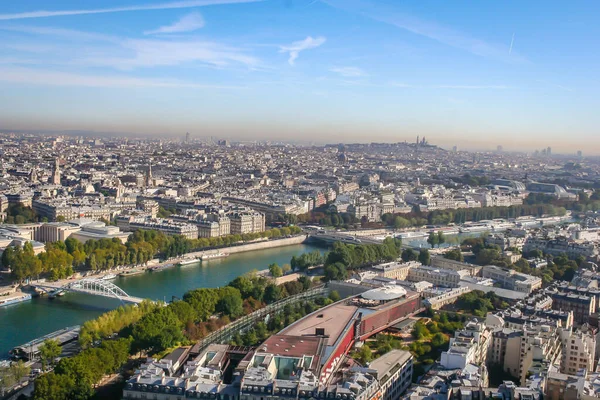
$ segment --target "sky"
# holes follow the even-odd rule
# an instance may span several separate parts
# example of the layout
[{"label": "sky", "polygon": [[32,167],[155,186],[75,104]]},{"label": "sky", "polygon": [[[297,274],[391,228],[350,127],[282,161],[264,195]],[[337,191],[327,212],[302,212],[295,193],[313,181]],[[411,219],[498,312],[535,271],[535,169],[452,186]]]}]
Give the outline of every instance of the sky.
[{"label": "sky", "polygon": [[534,150],[552,146],[554,152],[600,154],[600,1],[537,1],[352,0],[34,0],[0,3],[0,130],[82,130],[182,137],[189,131],[192,137],[220,137],[237,140],[313,141],[317,143],[414,141],[418,135],[444,147],[456,145],[461,149],[491,149],[501,144],[505,150]]}]

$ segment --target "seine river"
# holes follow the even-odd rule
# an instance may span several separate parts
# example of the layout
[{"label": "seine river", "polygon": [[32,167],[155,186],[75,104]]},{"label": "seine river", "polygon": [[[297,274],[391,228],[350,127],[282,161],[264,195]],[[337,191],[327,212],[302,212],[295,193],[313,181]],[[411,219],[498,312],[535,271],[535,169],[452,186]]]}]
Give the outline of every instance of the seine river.
[{"label": "seine river", "polygon": [[[268,265],[275,262],[281,265],[289,262],[292,256],[322,248],[303,244],[230,255],[228,258],[211,260],[207,262],[172,268],[157,272],[146,272],[140,275],[123,278],[119,277],[112,281],[132,296],[170,301],[173,296],[182,297],[185,292],[191,289],[203,287],[217,287],[225,285],[238,276],[254,270],[266,269]],[[11,348],[43,335],[69,326],[78,325],[101,314],[107,310],[116,308],[120,303],[116,300],[101,297],[70,293],[62,297],[51,300],[44,298],[35,298],[30,301],[11,306],[0,308],[0,358],[5,357]]]}]

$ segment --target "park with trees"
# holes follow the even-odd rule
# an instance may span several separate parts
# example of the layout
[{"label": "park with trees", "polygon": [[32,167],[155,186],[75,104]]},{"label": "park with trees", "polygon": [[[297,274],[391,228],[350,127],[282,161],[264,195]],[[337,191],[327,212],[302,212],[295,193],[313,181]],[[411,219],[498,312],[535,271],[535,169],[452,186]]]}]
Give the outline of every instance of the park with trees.
[{"label": "park with trees", "polygon": [[[278,286],[270,278],[253,273],[235,278],[226,286],[219,288],[200,288],[189,291],[182,298],[164,306],[147,300],[136,306],[125,306],[108,312],[83,324],[78,341],[84,350],[76,356],[62,359],[54,366],[53,372],[42,375],[35,380],[34,399],[91,399],[95,392],[95,388],[104,376],[119,371],[132,356],[153,355],[160,356],[176,346],[190,344],[241,317],[284,298],[309,290],[315,285],[310,278],[303,276],[298,279]],[[256,345],[268,336],[317,309],[338,300],[340,296],[333,291],[328,297],[286,306],[281,313],[273,315],[267,323],[260,323],[245,333],[234,336],[230,343],[244,345]],[[54,362],[60,353],[60,348],[49,342],[43,345],[42,361],[49,366]]]}]

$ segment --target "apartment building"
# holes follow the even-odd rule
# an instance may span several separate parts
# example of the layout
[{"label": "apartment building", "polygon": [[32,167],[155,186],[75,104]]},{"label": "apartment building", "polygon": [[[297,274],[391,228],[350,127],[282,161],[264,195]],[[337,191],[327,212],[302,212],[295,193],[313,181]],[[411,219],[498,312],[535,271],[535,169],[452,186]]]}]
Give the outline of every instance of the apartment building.
[{"label": "apartment building", "polygon": [[437,268],[429,266],[418,266],[420,267],[411,268],[407,276],[407,281],[417,282],[424,281],[429,282],[435,286],[450,287],[458,287],[460,282],[463,277],[470,276],[470,272],[467,270],[462,270],[456,271],[454,270]]},{"label": "apartment building", "polygon": [[482,274],[483,278],[490,278],[502,285],[503,288],[529,294],[530,293],[542,287],[542,282],[541,278],[517,272],[516,271],[491,265],[482,267]]},{"label": "apartment building", "polygon": [[134,231],[140,229],[160,231],[170,235],[180,235],[190,239],[194,239],[198,238],[198,229],[196,225],[165,219],[157,219],[141,217],[125,216],[117,216],[117,226],[124,231]]},{"label": "apartment building", "polygon": [[380,276],[391,279],[399,280],[401,281],[406,280],[407,277],[411,268],[421,267],[423,265],[421,263],[413,261],[404,263],[400,262],[392,262],[380,264],[373,266],[372,269]]},{"label": "apartment building", "polygon": [[464,369],[468,364],[483,365],[487,362],[490,346],[492,342],[492,330],[482,322],[478,322],[476,320],[467,322],[464,328],[455,332],[455,336],[450,339],[449,350],[442,352],[440,364],[447,369]]},{"label": "apartment building", "polygon": [[261,213],[255,212],[236,212],[229,214],[230,226],[230,234],[237,234],[254,233],[263,232],[265,229],[265,215]]},{"label": "apartment building", "polygon": [[574,332],[572,329],[562,329],[561,333],[562,351],[561,372],[571,375],[574,375],[585,369],[588,372],[593,372],[596,358],[596,341],[595,337],[588,333],[579,331]]},{"label": "apartment building", "polygon": [[476,265],[458,261],[448,259],[440,255],[431,255],[431,266],[436,268],[449,269],[457,271],[462,270],[468,270],[471,276],[478,276],[482,268],[481,266]]},{"label": "apartment building", "polygon": [[552,302],[552,308],[555,310],[568,311],[572,311],[574,323],[578,325],[588,322],[590,317],[596,310],[596,297],[574,293],[570,293],[559,291],[555,292],[551,293]]},{"label": "apartment building", "polygon": [[368,372],[372,374],[379,382],[381,390],[381,400],[392,400],[396,399],[406,391],[411,386],[413,370],[413,360],[414,358],[410,352],[402,350],[392,350],[370,363],[368,367]]},{"label": "apartment building", "polygon": [[505,371],[518,378],[521,385],[525,385],[528,373],[539,373],[549,366],[560,361],[561,349],[561,339],[557,327],[548,325],[532,325],[526,324],[520,329],[505,328],[503,327],[495,328],[492,334],[492,341],[489,362],[501,365]]}]

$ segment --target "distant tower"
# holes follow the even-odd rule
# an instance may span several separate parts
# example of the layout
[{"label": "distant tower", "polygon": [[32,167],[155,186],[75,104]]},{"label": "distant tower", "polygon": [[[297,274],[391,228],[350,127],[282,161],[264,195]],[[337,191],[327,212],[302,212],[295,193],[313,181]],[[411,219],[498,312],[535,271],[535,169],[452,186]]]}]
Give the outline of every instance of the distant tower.
[{"label": "distant tower", "polygon": [[577,152],[577,157],[581,158],[583,155],[582,151],[580,150],[578,151]]},{"label": "distant tower", "polygon": [[456,153],[458,150],[457,146],[455,146],[457,145],[453,146],[452,151]]},{"label": "distant tower", "polygon": [[146,187],[150,187],[153,186],[152,167],[151,163],[149,163],[146,176]]},{"label": "distant tower", "polygon": [[59,160],[60,159],[56,158],[52,175],[51,182],[54,185],[60,185],[61,183],[61,179],[59,165]]},{"label": "distant tower", "polygon": [[185,143],[188,144],[189,144],[190,140],[190,133],[188,132],[186,132]]},{"label": "distant tower", "polygon": [[497,152],[499,153],[503,152],[503,147],[502,145],[498,145],[497,148]]},{"label": "distant tower", "polygon": [[31,168],[29,175],[29,181],[32,183],[36,183],[37,181],[37,174],[35,170],[35,168]]},{"label": "distant tower", "polygon": [[552,150],[550,146],[548,146],[546,152],[547,156],[551,156],[552,154]]},{"label": "distant tower", "polygon": [[420,141],[420,137],[418,136],[417,135],[416,144],[417,145],[419,145]]}]

